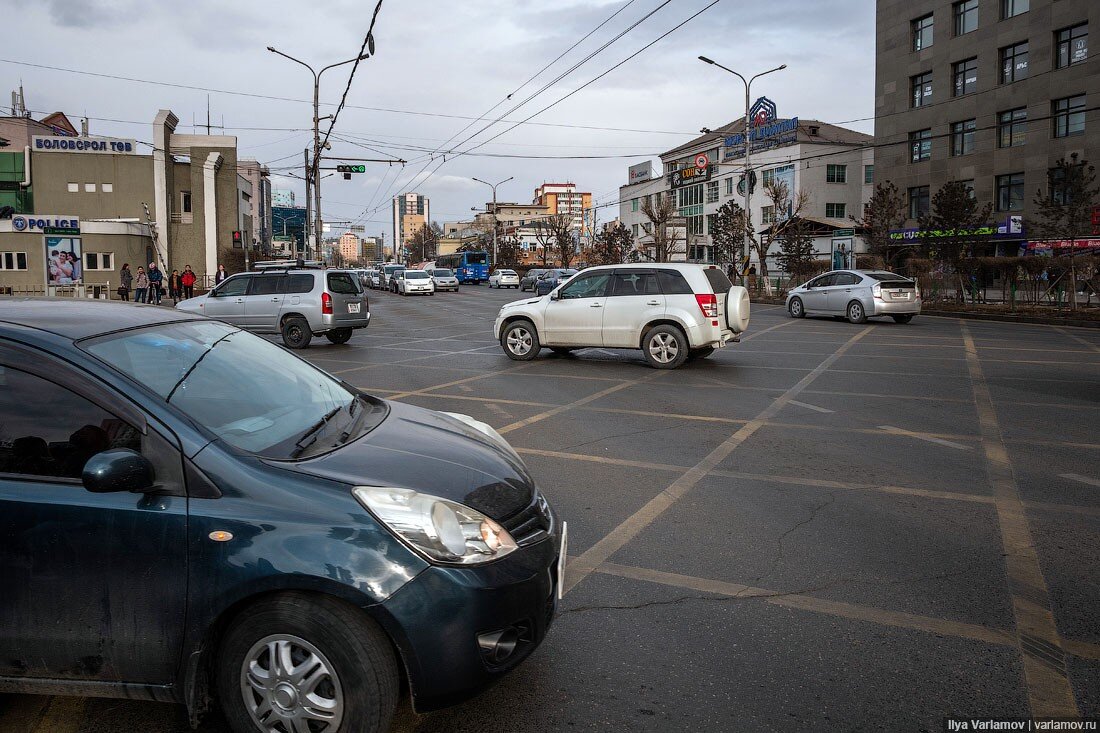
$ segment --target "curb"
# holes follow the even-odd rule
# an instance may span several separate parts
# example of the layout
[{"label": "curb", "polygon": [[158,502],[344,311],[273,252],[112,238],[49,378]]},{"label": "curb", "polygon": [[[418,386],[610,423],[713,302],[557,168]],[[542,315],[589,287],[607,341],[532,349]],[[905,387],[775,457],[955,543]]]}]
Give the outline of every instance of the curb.
[{"label": "curb", "polygon": [[1058,326],[1066,326],[1096,329],[1100,329],[1100,320],[1094,320],[1070,318],[1055,318],[1039,316],[1019,315],[992,313],[981,313],[932,309],[923,308],[921,315],[1001,322]]}]

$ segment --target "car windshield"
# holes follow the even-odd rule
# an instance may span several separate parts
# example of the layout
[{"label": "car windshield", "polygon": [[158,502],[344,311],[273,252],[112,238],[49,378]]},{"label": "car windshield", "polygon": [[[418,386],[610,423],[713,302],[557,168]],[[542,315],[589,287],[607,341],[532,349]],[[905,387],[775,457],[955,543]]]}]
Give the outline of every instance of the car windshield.
[{"label": "car windshield", "polygon": [[[333,446],[336,439],[348,440],[346,433],[357,422],[355,434],[369,428],[361,413],[372,408],[331,376],[264,339],[219,322],[197,321],[154,326],[91,339],[80,344],[83,349],[150,389],[206,429],[236,448],[268,458],[290,459]],[[378,424],[384,412],[380,412],[369,427]]]},{"label": "car windshield", "polygon": [[404,272],[404,277],[411,280],[418,279],[427,279],[431,276],[427,272],[423,271],[413,270],[408,270]]},{"label": "car windshield", "polygon": [[435,277],[445,278],[449,277],[453,277],[453,272],[449,269],[436,269],[433,273]]}]

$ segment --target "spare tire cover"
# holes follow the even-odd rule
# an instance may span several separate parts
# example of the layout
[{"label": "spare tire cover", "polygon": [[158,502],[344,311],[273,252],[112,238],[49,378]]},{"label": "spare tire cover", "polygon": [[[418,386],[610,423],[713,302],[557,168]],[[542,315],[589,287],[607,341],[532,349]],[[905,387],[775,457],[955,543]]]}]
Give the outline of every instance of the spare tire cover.
[{"label": "spare tire cover", "polygon": [[750,315],[750,303],[747,288],[740,286],[732,286],[726,296],[726,320],[730,329],[738,334],[748,330]]}]

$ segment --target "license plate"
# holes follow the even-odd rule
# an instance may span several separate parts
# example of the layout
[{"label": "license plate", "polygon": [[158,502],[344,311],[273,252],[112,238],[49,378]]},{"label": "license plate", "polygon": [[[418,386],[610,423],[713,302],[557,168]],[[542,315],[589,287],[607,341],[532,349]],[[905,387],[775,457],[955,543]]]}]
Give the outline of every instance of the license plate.
[{"label": "license plate", "polygon": [[910,294],[905,291],[895,291],[892,295],[894,299],[898,299],[907,300],[910,298]]},{"label": "license plate", "polygon": [[348,303],[348,313],[361,313],[361,303]]},{"label": "license plate", "polygon": [[558,564],[557,591],[557,597],[559,601],[563,598],[565,574],[565,569],[567,558],[568,542],[567,523],[563,521],[562,523],[561,540]]}]

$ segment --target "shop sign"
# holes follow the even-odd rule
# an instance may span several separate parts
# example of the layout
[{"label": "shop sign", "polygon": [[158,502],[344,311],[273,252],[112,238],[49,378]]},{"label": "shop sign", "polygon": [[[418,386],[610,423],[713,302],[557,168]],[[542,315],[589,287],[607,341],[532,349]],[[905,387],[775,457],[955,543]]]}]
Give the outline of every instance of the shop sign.
[{"label": "shop sign", "polygon": [[99,137],[37,136],[33,136],[31,147],[34,152],[67,152],[113,154],[136,154],[136,140],[118,139]]},{"label": "shop sign", "polygon": [[704,168],[696,168],[691,166],[669,173],[669,182],[672,189],[699,183],[710,180],[714,167],[712,164]]},{"label": "shop sign", "polygon": [[[751,122],[749,133],[749,142],[751,146],[751,153],[795,142],[797,138],[798,118],[782,119],[777,118],[777,108],[774,102],[765,97],[759,97],[750,109],[749,114]],[[745,133],[738,133],[726,137],[724,143],[725,148],[723,160],[727,160],[744,157],[746,148]]]},{"label": "shop sign", "polygon": [[49,234],[48,229],[62,229],[69,233],[79,233],[80,221],[78,217],[62,215],[14,215],[11,219],[12,232],[26,233]]},{"label": "shop sign", "polygon": [[918,228],[895,229],[889,231],[889,237],[892,241],[905,243],[933,239],[939,239],[951,237],[995,238],[1019,238],[1023,233],[1022,216],[1011,216],[1002,223],[980,227],[943,230],[925,230]]},{"label": "shop sign", "polygon": [[652,164],[648,161],[628,167],[628,185],[648,180],[652,177]]}]

